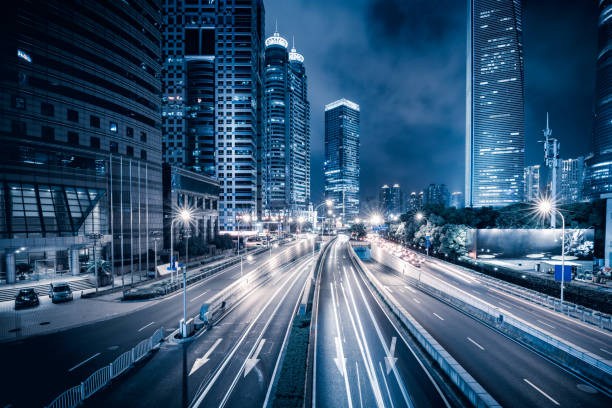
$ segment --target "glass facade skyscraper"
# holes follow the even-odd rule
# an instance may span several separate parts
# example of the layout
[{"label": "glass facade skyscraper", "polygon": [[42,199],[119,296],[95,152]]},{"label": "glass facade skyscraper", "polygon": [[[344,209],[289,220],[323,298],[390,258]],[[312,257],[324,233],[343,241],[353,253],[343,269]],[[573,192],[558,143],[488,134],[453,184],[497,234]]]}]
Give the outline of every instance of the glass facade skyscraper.
[{"label": "glass facade skyscraper", "polygon": [[333,209],[336,216],[342,216],[342,222],[349,222],[359,216],[360,206],[359,196],[360,186],[360,109],[358,104],[345,99],[341,99],[326,105],[325,110],[325,159],[324,163],[325,185],[325,197],[333,201]]},{"label": "glass facade skyscraper", "polygon": [[267,214],[274,215],[284,213],[295,215],[306,210],[310,197],[310,107],[307,96],[307,79],[304,66],[304,57],[293,48],[288,52],[288,42],[275,32],[266,42],[264,69],[264,94],[265,128],[263,148],[263,174],[264,207]]},{"label": "glass facade skyscraper", "polygon": [[30,0],[16,3],[3,11],[10,14],[0,29],[2,45],[0,128],[0,250],[3,254],[2,269],[9,283],[15,280],[15,263],[26,272],[19,277],[38,271],[30,269],[43,261],[53,265],[55,272],[80,273],[80,260],[92,255],[91,234],[103,234],[97,241],[96,253],[109,262],[114,261],[114,272],[146,270],[148,261],[148,249],[154,248],[149,232],[162,230],[162,197],[160,111],[160,0],[137,0],[126,2],[111,2],[99,0],[69,1]]},{"label": "glass facade skyscraper", "polygon": [[221,229],[228,230],[236,229],[237,221],[236,216],[247,213],[256,215],[261,207],[261,159],[263,112],[261,105],[263,86],[261,75],[263,64],[264,9],[262,0],[239,1],[225,0],[195,2],[176,0],[163,0],[162,97],[162,129],[164,161],[171,165],[185,168],[218,179],[220,184],[219,212]]},{"label": "glass facade skyscraper", "polygon": [[585,196],[589,198],[598,198],[600,194],[612,192],[612,0],[599,0],[598,40],[598,52],[597,56],[595,117],[593,139],[593,155],[587,159],[588,174],[585,186]]},{"label": "glass facade skyscraper", "polygon": [[475,207],[488,206],[500,207],[522,201],[523,191],[524,150],[525,140],[524,135],[523,54],[520,0],[469,0],[468,5],[468,29],[466,127],[466,205]]}]

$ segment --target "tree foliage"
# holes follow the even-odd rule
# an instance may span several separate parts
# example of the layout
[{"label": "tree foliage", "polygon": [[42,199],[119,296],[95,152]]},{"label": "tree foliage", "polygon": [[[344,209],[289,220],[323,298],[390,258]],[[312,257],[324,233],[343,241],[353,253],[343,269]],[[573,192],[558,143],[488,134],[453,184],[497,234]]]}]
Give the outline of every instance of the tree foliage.
[{"label": "tree foliage", "polygon": [[362,223],[357,223],[352,225],[349,229],[349,233],[350,232],[352,236],[354,236],[359,239],[365,237],[367,233],[365,225]]}]

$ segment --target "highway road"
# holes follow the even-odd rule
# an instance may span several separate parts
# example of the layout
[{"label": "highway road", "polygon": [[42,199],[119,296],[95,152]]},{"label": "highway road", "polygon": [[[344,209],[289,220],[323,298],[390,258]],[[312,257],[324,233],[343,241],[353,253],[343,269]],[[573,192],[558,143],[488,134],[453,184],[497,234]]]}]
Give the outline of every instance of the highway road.
[{"label": "highway road", "polygon": [[[0,348],[0,358],[7,373],[0,382],[0,406],[26,407],[41,406],[49,403],[67,388],[78,384],[97,369],[112,362],[116,357],[130,349],[142,340],[149,337],[160,327],[164,327],[167,334],[177,328],[183,312],[182,303],[182,291],[162,299],[149,302],[150,306],[129,314],[55,333],[33,337],[2,344]],[[217,273],[187,288],[188,295],[187,310],[189,315],[195,315],[204,302],[226,286],[240,277],[240,265],[238,264]],[[308,254],[308,248],[300,241],[273,249],[271,257],[267,251],[256,256],[253,263],[243,265],[245,273],[254,269],[270,259],[275,263],[286,251],[293,251],[297,254]]]},{"label": "highway road", "polygon": [[498,402],[505,407],[602,407],[612,405],[612,400],[609,396],[560,367],[500,333],[446,304],[410,285],[392,269],[374,261],[363,263],[389,291],[391,296],[397,300]]},{"label": "highway road", "polygon": [[333,243],[323,264],[317,315],[313,388],[313,404],[318,407],[439,407],[450,406],[435,382],[381,307],[361,275],[356,272],[349,257],[346,237],[341,236]]},{"label": "highway road", "polygon": [[203,331],[188,341],[182,343],[171,339],[145,364],[138,367],[115,384],[92,397],[85,405],[95,407],[125,406],[127,401],[131,407],[245,407],[262,406],[265,401],[287,330],[293,319],[306,281],[310,275],[312,260],[310,256],[306,256],[282,268],[276,268],[277,273],[260,286],[256,288],[210,329]]},{"label": "highway road", "polygon": [[[612,333],[590,324],[581,322],[574,318],[568,317],[539,305],[485,284],[483,278],[460,267],[430,257],[420,268],[423,273],[428,273],[505,311],[525,321],[544,332],[554,335],[598,356],[604,360],[612,360]],[[495,282],[491,278],[486,282]]]}]

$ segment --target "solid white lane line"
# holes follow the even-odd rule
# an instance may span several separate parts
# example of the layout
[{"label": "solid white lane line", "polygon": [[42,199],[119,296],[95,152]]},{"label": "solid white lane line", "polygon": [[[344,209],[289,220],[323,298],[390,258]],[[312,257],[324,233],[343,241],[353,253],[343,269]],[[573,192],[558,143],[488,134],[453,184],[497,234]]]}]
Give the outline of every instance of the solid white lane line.
[{"label": "solid white lane line", "polygon": [[554,399],[535,385],[528,380],[529,379],[524,378],[524,381],[536,390],[547,398],[556,405],[559,406],[561,405]]},{"label": "solid white lane line", "polygon": [[394,408],[394,404],[393,403],[392,398],[388,385],[386,378],[381,362],[379,360],[379,366],[382,376],[383,380],[387,393],[389,397],[390,405],[391,403],[391,408]]},{"label": "solid white lane line", "polygon": [[439,315],[438,314],[434,312],[433,314],[438,318],[441,320],[444,320],[444,318]]},{"label": "solid white lane line", "polygon": [[[388,286],[384,286],[385,289],[391,293],[392,293],[392,291]],[[345,272],[346,274],[346,271]]]},{"label": "solid white lane line", "polygon": [[555,328],[555,327],[543,321],[538,319],[537,321],[553,329]]},{"label": "solid white lane line", "polygon": [[472,343],[480,349],[484,351],[486,349],[483,347],[475,341],[469,337],[467,337],[468,341],[470,341]]},{"label": "solid white lane line", "polygon": [[509,309],[513,308],[512,307],[502,302],[498,301],[498,302],[500,305]]},{"label": "solid white lane line", "polygon": [[612,355],[612,352],[609,351],[603,348],[600,348],[600,350],[610,355]]},{"label": "solid white lane line", "polygon": [[150,326],[154,324],[153,320],[152,322],[151,322],[148,324],[144,326],[139,329],[138,328],[138,332],[140,332]]},{"label": "solid white lane line", "polygon": [[404,287],[410,291],[415,294],[417,293],[416,290],[415,290],[408,286],[406,286]]},{"label": "solid white lane line", "polygon": [[[338,354],[342,356],[340,363],[343,369],[341,374],[344,378],[346,395],[347,393],[348,406],[352,408],[352,401],[350,389],[350,385],[348,380],[348,376],[346,372],[346,359],[344,356],[343,348],[341,342],[336,342],[338,349]],[[336,302],[333,284],[330,281],[330,288],[332,296],[332,303],[334,311],[334,317],[337,331],[337,335],[340,336],[341,334],[338,316],[338,306]]]},{"label": "solid white lane line", "polygon": [[87,363],[88,362],[101,354],[102,353],[98,352],[80,363],[69,369],[68,372],[70,372]]},{"label": "solid white lane line", "polygon": [[360,408],[363,408],[362,394],[360,384],[360,379],[358,366],[358,362],[356,360],[355,362],[357,378],[358,390],[359,394]]},{"label": "solid white lane line", "polygon": [[421,303],[418,299],[414,298],[413,297],[414,302],[417,302],[415,303],[420,304]]},{"label": "solid white lane line", "polygon": [[199,295],[191,299],[190,302],[192,302],[196,300],[202,296],[209,292],[209,290],[207,290],[205,291]]}]

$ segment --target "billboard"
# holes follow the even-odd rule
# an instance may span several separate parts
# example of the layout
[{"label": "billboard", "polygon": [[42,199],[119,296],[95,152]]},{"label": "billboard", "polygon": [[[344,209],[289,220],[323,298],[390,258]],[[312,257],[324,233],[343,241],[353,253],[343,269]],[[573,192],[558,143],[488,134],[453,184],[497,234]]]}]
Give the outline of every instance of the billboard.
[{"label": "billboard", "polygon": [[[486,258],[523,258],[529,255],[540,254],[547,256],[561,255],[562,229],[472,229],[467,231],[467,244],[469,256],[473,258],[479,257]],[[589,259],[593,257],[594,229],[565,229],[565,254],[581,259]]]}]

